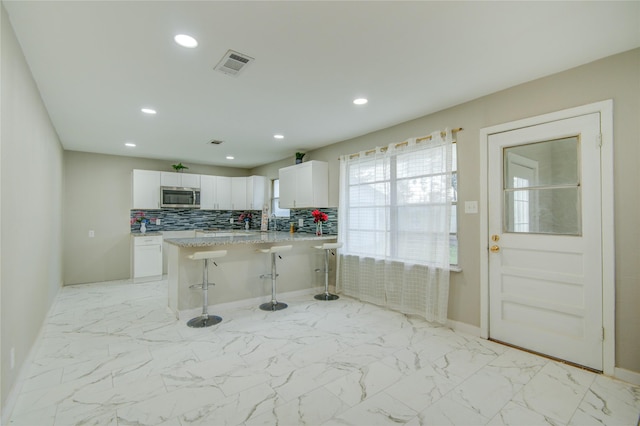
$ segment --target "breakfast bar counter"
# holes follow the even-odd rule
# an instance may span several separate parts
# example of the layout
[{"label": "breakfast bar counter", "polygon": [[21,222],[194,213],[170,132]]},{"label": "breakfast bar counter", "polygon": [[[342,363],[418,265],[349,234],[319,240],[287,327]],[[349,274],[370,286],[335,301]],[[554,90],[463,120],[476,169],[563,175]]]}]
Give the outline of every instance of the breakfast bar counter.
[{"label": "breakfast bar counter", "polygon": [[[281,255],[282,259],[278,259],[278,293],[285,303],[287,293],[296,292],[308,292],[311,298],[324,283],[324,275],[313,271],[323,268],[324,257],[322,251],[312,248],[327,242],[336,241],[337,237],[333,235],[318,236],[306,233],[244,231],[218,232],[215,237],[184,238],[166,238],[168,285],[168,305],[179,319],[186,319],[198,313],[202,305],[202,292],[200,288],[194,289],[188,287],[202,282],[203,263],[189,258],[195,252],[203,251],[226,250],[228,254],[209,264],[209,282],[215,284],[208,289],[210,312],[215,312],[215,304],[236,302],[244,304],[251,302],[258,304],[271,300],[271,279],[260,278],[260,275],[270,273],[270,257],[258,251],[277,245],[293,245],[292,250]],[[335,283],[335,259],[332,259],[332,277],[331,281]]]}]

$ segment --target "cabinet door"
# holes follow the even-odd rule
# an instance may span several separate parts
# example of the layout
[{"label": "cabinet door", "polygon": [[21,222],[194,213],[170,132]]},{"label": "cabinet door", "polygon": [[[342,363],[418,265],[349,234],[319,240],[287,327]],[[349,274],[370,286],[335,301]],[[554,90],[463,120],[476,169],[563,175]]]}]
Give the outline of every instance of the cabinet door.
[{"label": "cabinet door", "polygon": [[181,174],[172,172],[161,172],[161,186],[178,187],[182,186],[181,183]]},{"label": "cabinet door", "polygon": [[266,194],[267,190],[266,185],[267,179],[263,176],[252,176],[247,179],[247,197],[249,204],[248,208],[252,210],[261,210],[264,206],[266,198]]},{"label": "cabinet door", "polygon": [[201,175],[200,179],[201,201],[201,205],[200,209],[207,210],[212,210],[216,208],[216,176]]},{"label": "cabinet door", "polygon": [[179,185],[183,187],[194,188],[201,188],[201,175],[197,174],[188,174],[180,173],[181,177],[181,185]]},{"label": "cabinet door", "polygon": [[280,190],[279,205],[282,208],[295,208],[296,192],[296,166],[279,169],[279,192]]},{"label": "cabinet door", "polygon": [[156,171],[142,170],[133,170],[132,179],[132,209],[156,209],[160,208],[160,172]]},{"label": "cabinet door", "polygon": [[231,178],[227,177],[218,176],[216,179],[216,209],[221,210],[232,210],[231,193]]},{"label": "cabinet door", "polygon": [[148,277],[151,276],[162,275],[162,244],[154,244],[152,245],[139,245],[135,247],[134,260],[134,278]]},{"label": "cabinet door", "polygon": [[232,210],[247,210],[247,177],[231,177],[231,188]]},{"label": "cabinet door", "polygon": [[312,163],[309,162],[300,164],[296,168],[296,180],[295,203],[296,207],[302,208],[303,207],[315,207],[314,198],[314,184]]}]

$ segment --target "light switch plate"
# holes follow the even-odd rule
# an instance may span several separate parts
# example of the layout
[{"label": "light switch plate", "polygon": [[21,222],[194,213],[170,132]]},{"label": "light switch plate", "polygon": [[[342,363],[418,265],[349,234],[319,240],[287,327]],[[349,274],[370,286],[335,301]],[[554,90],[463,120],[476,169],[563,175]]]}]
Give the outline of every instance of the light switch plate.
[{"label": "light switch plate", "polygon": [[298,222],[298,226],[301,227],[305,226],[304,225],[304,220],[303,218],[299,218]]},{"label": "light switch plate", "polygon": [[464,206],[465,215],[466,214],[477,214],[478,212],[478,202],[476,201],[465,201]]},{"label": "light switch plate", "polygon": [[89,230],[88,233],[89,238],[93,238],[95,237],[95,233],[94,230]]}]

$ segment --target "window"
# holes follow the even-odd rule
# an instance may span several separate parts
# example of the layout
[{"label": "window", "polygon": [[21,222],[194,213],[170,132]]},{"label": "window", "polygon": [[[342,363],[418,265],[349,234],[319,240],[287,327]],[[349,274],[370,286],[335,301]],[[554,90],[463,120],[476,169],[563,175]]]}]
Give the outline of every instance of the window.
[{"label": "window", "polygon": [[278,217],[290,217],[290,209],[283,209],[279,207],[279,179],[274,179],[272,182],[272,192],[271,209],[271,213]]},{"label": "window", "polygon": [[[456,144],[451,147],[451,176],[447,170],[447,146],[438,146],[425,149],[416,149],[376,158],[364,158],[347,166],[348,183],[346,196],[348,200],[347,210],[348,253],[366,257],[383,258],[418,264],[429,264],[444,258],[447,237],[449,241],[449,264],[458,264],[457,225],[457,167]],[[448,225],[444,222],[450,217]]]}]

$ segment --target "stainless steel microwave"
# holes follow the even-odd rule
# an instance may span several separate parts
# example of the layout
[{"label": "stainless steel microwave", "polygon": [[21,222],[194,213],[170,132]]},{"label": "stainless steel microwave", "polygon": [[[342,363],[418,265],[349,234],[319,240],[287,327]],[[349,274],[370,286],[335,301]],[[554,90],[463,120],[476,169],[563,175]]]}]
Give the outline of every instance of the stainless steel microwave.
[{"label": "stainless steel microwave", "polygon": [[200,208],[200,188],[172,187],[163,187],[161,189],[161,207],[166,208]]}]

